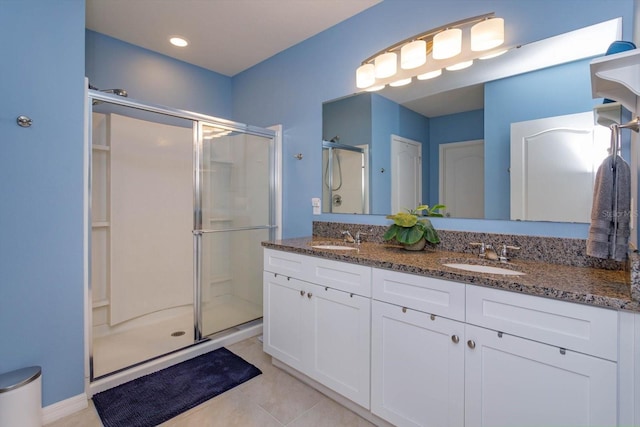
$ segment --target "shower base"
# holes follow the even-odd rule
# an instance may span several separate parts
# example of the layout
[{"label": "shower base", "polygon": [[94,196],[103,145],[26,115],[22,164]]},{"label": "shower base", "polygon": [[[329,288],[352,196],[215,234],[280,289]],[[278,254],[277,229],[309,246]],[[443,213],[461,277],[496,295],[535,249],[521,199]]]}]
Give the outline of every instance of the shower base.
[{"label": "shower base", "polygon": [[[143,319],[137,319],[112,329],[109,334],[95,327],[93,343],[93,378],[99,378],[151,359],[179,350],[194,344],[194,317],[192,307],[180,307],[147,316]],[[202,334],[206,336],[214,334],[262,317],[262,307],[230,295],[215,297],[215,302],[203,306],[203,316]]]}]

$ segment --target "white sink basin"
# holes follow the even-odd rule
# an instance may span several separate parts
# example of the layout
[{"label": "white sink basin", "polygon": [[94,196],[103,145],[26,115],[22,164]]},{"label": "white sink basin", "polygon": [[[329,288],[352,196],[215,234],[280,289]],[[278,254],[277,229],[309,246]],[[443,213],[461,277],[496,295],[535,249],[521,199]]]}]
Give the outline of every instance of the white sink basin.
[{"label": "white sink basin", "polygon": [[356,250],[356,248],[348,246],[344,246],[336,245],[324,244],[326,245],[312,245],[312,248],[320,249],[339,250]]},{"label": "white sink basin", "polygon": [[504,268],[482,265],[471,264],[457,263],[452,263],[448,264],[442,264],[448,267],[470,271],[475,272],[495,274],[510,275],[524,275],[527,273],[524,273]]}]

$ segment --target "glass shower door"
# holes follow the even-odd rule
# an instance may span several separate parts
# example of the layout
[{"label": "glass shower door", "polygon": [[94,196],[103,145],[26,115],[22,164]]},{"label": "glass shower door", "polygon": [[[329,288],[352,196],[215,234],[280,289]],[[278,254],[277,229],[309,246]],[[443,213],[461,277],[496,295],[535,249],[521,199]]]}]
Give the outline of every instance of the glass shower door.
[{"label": "glass shower door", "polygon": [[258,319],[262,317],[262,254],[261,241],[271,239],[273,227],[272,187],[273,141],[270,137],[230,130],[222,126],[201,124],[197,180],[196,205],[195,232],[197,284],[196,289],[196,313],[197,335],[204,337]]}]

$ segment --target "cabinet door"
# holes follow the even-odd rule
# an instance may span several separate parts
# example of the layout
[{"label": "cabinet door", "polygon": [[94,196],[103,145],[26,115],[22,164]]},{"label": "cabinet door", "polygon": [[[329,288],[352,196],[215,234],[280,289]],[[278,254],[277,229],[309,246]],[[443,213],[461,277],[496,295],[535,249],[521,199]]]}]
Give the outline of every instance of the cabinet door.
[{"label": "cabinet door", "polygon": [[308,375],[335,391],[364,407],[369,409],[370,371],[370,299],[357,295],[336,290],[332,288],[314,285],[310,285],[309,291],[306,296],[311,324],[311,329],[307,332],[312,341],[311,346],[312,355]]},{"label": "cabinet door", "polygon": [[548,345],[505,334],[501,336],[495,331],[467,325],[465,364],[466,378],[465,427],[484,426],[498,427],[503,426],[613,426],[617,424],[616,405],[616,363]]},{"label": "cabinet door", "polygon": [[305,344],[308,328],[305,324],[306,315],[305,311],[308,307],[306,293],[308,284],[293,278],[264,271],[263,276],[263,305],[264,309],[263,320],[263,347],[264,351],[279,360],[297,369],[302,370],[308,358],[309,346]]},{"label": "cabinet door", "polygon": [[428,314],[377,301],[372,301],[372,329],[371,412],[398,426],[447,426],[458,427],[464,425],[464,323],[440,317],[433,318]]}]

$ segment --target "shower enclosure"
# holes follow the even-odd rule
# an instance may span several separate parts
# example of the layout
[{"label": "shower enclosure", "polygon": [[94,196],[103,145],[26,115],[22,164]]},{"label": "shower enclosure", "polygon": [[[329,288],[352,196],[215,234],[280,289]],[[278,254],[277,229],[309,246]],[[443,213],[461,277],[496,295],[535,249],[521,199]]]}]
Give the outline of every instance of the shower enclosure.
[{"label": "shower enclosure", "polygon": [[91,320],[89,358],[90,381],[95,380],[243,327],[262,318],[262,255],[260,242],[275,237],[275,132],[189,112],[145,104],[90,89],[91,121],[90,180],[90,274],[89,295]]},{"label": "shower enclosure", "polygon": [[323,213],[350,213],[369,214],[368,185],[368,145],[355,146],[332,141],[322,141],[323,203]]}]

